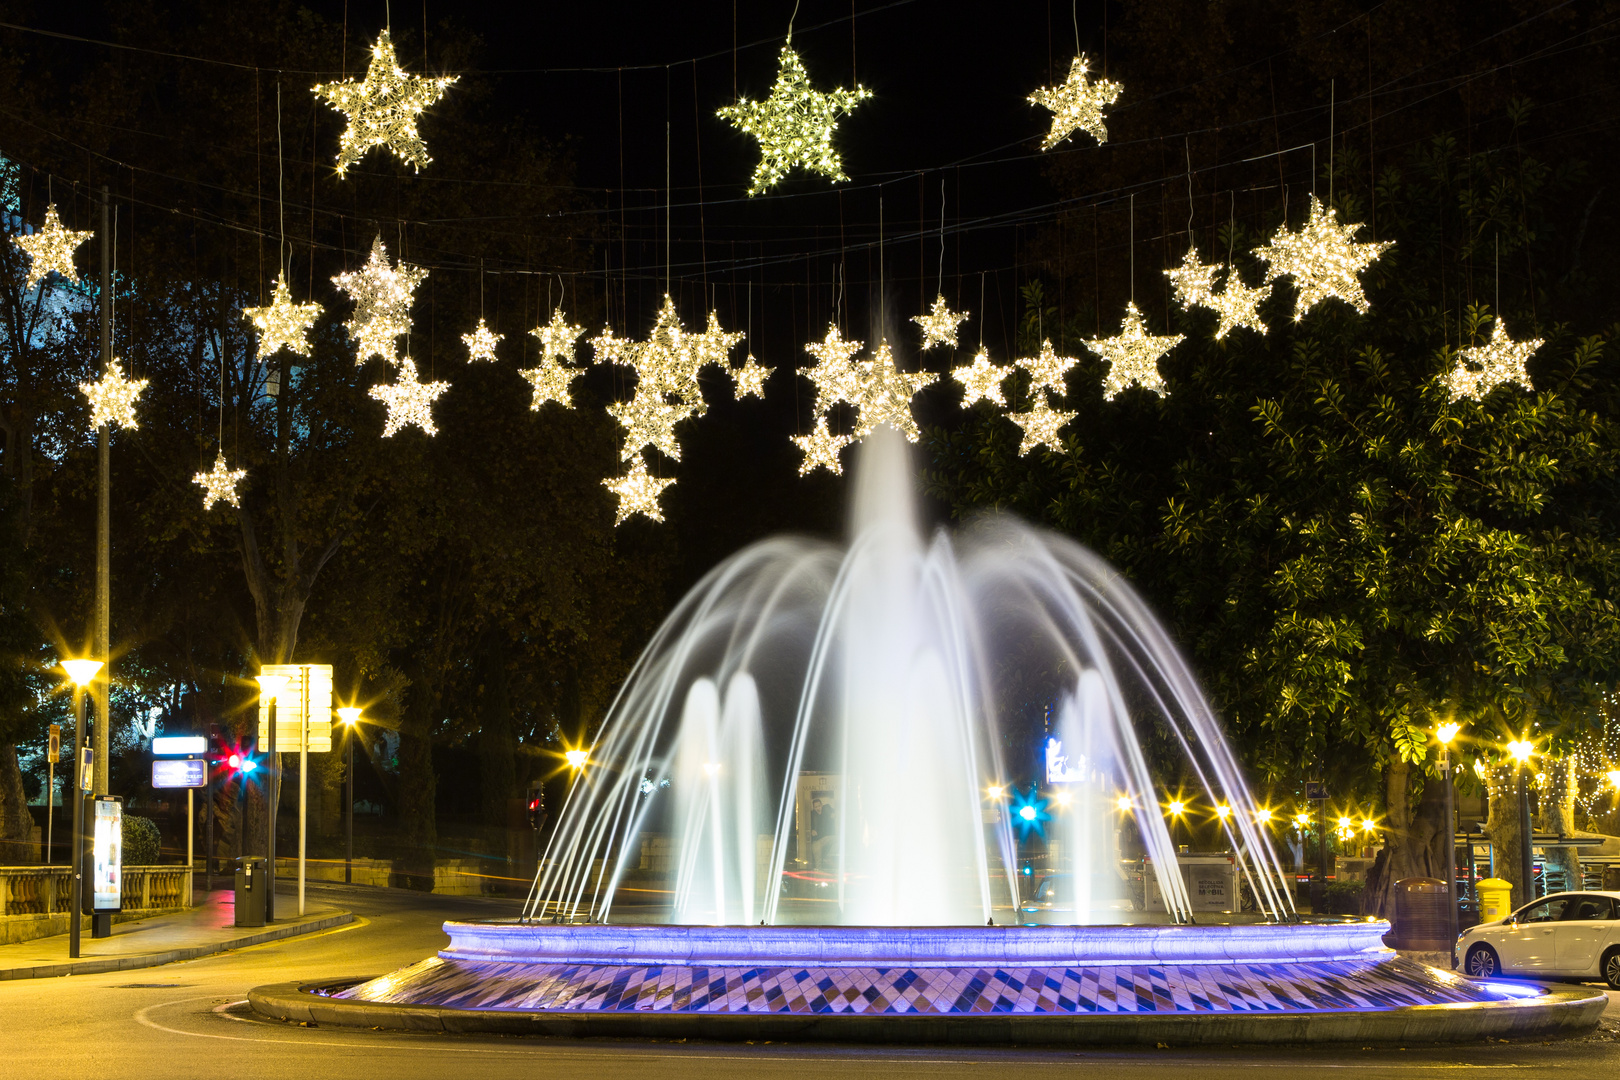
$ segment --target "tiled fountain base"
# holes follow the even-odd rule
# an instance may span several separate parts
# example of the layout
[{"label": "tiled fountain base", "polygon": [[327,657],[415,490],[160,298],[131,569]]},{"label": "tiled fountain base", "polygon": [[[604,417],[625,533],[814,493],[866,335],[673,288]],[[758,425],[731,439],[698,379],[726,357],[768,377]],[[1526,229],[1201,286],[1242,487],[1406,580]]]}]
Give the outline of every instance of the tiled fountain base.
[{"label": "tiled fountain base", "polygon": [[374,1003],[428,1005],[457,1009],[627,1013],[786,1015],[920,1015],[1237,1014],[1389,1009],[1417,1005],[1451,1005],[1501,1000],[1505,995],[1495,988],[1385,953],[1365,959],[1275,963],[917,967],[769,966],[662,964],[537,963],[435,957],[332,995],[337,998]]}]

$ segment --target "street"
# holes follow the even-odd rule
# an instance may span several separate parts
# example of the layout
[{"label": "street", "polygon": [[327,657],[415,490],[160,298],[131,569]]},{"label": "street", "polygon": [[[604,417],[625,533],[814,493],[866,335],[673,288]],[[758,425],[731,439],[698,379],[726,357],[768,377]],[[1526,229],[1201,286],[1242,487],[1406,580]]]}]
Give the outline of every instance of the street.
[{"label": "street", "polygon": [[445,942],[438,925],[447,918],[506,916],[515,906],[512,901],[432,896],[398,890],[320,885],[310,888],[316,899],[355,911],[354,925],[176,965],[118,973],[0,983],[0,1030],[8,1034],[4,1075],[39,1080],[55,1077],[159,1078],[252,1076],[257,1080],[302,1080],[330,1076],[403,1080],[461,1074],[487,1080],[509,1077],[655,1076],[668,1080],[819,1074],[847,1077],[954,1076],[1014,1070],[1024,1077],[1071,1075],[1076,1067],[1135,1077],[1185,1077],[1196,1068],[1202,1080],[1239,1076],[1255,1068],[1290,1071],[1331,1070],[1335,1076],[1398,1077],[1420,1070],[1477,1069],[1528,1076],[1611,1077],[1620,1072],[1620,1024],[1611,1019],[1593,1037],[1573,1042],[1400,1049],[1325,1048],[1076,1051],[842,1048],[816,1045],[736,1045],[608,1040],[587,1042],[302,1028],[253,1019],[242,1002],[252,986],[290,980],[380,973],[423,958]]}]

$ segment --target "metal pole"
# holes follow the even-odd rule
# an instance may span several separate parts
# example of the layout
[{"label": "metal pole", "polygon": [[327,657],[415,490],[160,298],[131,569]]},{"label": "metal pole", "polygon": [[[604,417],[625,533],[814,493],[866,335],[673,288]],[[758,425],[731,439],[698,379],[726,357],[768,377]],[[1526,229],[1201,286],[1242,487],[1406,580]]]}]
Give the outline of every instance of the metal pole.
[{"label": "metal pole", "polygon": [[353,838],[354,787],[354,740],[356,732],[352,723],[348,729],[347,748],[347,763],[346,767],[347,781],[345,884],[352,884]]},{"label": "metal pole", "polygon": [[1524,780],[1524,766],[1521,764],[1518,770],[1518,784],[1521,842],[1520,869],[1524,883],[1525,894],[1519,903],[1529,903],[1536,898],[1533,876],[1533,835],[1528,792]]},{"label": "metal pole", "polygon": [[71,788],[73,792],[73,820],[70,844],[71,896],[69,939],[69,958],[79,959],[83,900],[81,841],[83,826],[83,801],[81,795],[82,749],[85,737],[85,722],[83,688],[75,684],[73,695],[74,701],[75,733],[72,761]]},{"label": "metal pole", "polygon": [[[98,431],[98,453],[99,475],[97,511],[95,637],[92,656],[104,662],[101,681],[92,683],[96,721],[94,732],[94,794],[109,794],[109,695],[112,676],[112,658],[110,654],[110,451],[108,426],[103,424]],[[107,186],[103,184],[100,216],[101,256],[100,320],[101,330],[102,374],[104,378],[112,359],[111,234],[109,219],[110,196]]]},{"label": "metal pole", "polygon": [[302,671],[302,688],[300,718],[299,827],[298,852],[298,915],[303,918],[305,911],[307,792],[309,686],[310,668],[306,665]]},{"label": "metal pole", "polygon": [[279,804],[280,781],[279,754],[276,750],[277,699],[273,697],[269,703],[267,731],[270,749],[266,757],[269,774],[266,778],[265,789],[267,809],[266,923],[274,920],[276,845],[276,821]]},{"label": "metal pole", "polygon": [[1457,849],[1454,810],[1454,784],[1448,747],[1442,743],[1440,757],[1441,775],[1445,788],[1445,864],[1447,868],[1447,877],[1449,949],[1452,953],[1452,967],[1456,967],[1455,945],[1459,934],[1459,925],[1456,854]]},{"label": "metal pole", "polygon": [[205,814],[205,894],[212,891],[213,860],[215,854],[214,827],[215,801],[213,797],[214,778],[210,774],[208,784],[204,789],[206,797]]},{"label": "metal pole", "polygon": [[1327,804],[1325,799],[1318,802],[1318,864],[1312,899],[1313,914],[1321,915],[1325,906],[1327,881]]},{"label": "metal pole", "polygon": [[53,864],[53,842],[54,808],[56,797],[54,781],[54,760],[48,763],[47,818],[47,833],[44,863],[48,866]]}]

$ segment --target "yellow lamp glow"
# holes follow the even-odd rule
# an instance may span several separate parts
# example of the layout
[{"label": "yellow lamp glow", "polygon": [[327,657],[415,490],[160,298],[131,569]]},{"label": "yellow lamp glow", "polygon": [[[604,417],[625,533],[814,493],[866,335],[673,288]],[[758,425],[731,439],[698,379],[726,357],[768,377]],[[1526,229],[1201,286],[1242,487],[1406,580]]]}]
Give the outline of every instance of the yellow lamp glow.
[{"label": "yellow lamp glow", "polygon": [[68,674],[70,678],[77,686],[82,687],[90,683],[103,666],[103,662],[89,659],[62,660],[61,666]]},{"label": "yellow lamp glow", "polygon": [[990,799],[998,799],[1002,797],[1004,793],[1004,788],[998,785],[992,785],[987,788],[987,794]]},{"label": "yellow lamp glow", "polygon": [[1341,816],[1338,820],[1339,829],[1348,830],[1353,827],[1353,822],[1351,818],[1347,816]]},{"label": "yellow lamp glow", "polygon": [[1054,801],[1060,806],[1068,806],[1071,801],[1071,795],[1066,791],[1061,790],[1054,793]]},{"label": "yellow lamp glow", "polygon": [[1184,813],[1185,809],[1184,803],[1178,800],[1173,800],[1167,806],[1168,813],[1173,817],[1179,817]]},{"label": "yellow lamp glow", "polygon": [[359,722],[362,711],[359,707],[340,707],[336,711],[342,723],[351,727],[355,725]]},{"label": "yellow lamp glow", "polygon": [[1362,823],[1363,831],[1370,833],[1376,832],[1377,827],[1376,822],[1371,819],[1364,819]]},{"label": "yellow lamp glow", "polygon": [[1120,795],[1115,802],[1118,810],[1123,813],[1129,813],[1133,808],[1133,802],[1129,795]]},{"label": "yellow lamp glow", "polygon": [[1265,824],[1270,823],[1273,818],[1273,811],[1267,808],[1262,807],[1256,809],[1254,813],[1255,820],[1260,823]]},{"label": "yellow lamp glow", "polygon": [[[570,768],[577,770],[582,769],[588,761],[588,751],[581,749],[573,749],[565,752],[564,756]],[[720,766],[714,764],[713,768],[716,772]],[[706,771],[711,767],[705,766]]]},{"label": "yellow lamp glow", "polygon": [[1449,745],[1456,736],[1461,726],[1453,722],[1446,722],[1438,726],[1435,733],[1437,741],[1444,745]]},{"label": "yellow lamp glow", "polygon": [[718,775],[721,769],[721,763],[704,763],[702,767],[706,775],[712,778]]},{"label": "yellow lamp glow", "polygon": [[1295,815],[1295,822],[1299,829],[1304,830],[1308,828],[1311,822],[1311,818],[1309,814],[1305,812],[1301,812]]},{"label": "yellow lamp glow", "polygon": [[1232,808],[1226,804],[1218,804],[1215,809],[1218,817],[1224,822],[1229,818],[1232,812]]},{"label": "yellow lamp glow", "polygon": [[1515,761],[1521,764],[1527,762],[1532,755],[1534,748],[1532,743],[1526,740],[1515,740],[1508,743],[1508,750]]},{"label": "yellow lamp glow", "polygon": [[261,674],[255,678],[259,684],[262,698],[267,701],[274,701],[285,688],[290,680],[288,676],[280,675],[265,675]]},{"label": "yellow lamp glow", "polygon": [[1617,789],[1620,789],[1620,769],[1610,770],[1607,774],[1607,778],[1610,784]]},{"label": "yellow lamp glow", "polygon": [[1474,763],[1474,771],[1479,778],[1484,779],[1487,774],[1487,769],[1482,759],[1476,759]]}]

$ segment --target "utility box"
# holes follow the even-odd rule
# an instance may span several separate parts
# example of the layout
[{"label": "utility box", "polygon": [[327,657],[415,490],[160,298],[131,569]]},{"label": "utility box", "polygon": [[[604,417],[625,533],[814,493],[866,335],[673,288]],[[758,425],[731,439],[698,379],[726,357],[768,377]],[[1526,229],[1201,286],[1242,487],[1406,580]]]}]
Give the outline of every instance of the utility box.
[{"label": "utility box", "polygon": [[1512,886],[1510,882],[1497,878],[1486,878],[1478,881],[1476,887],[1479,898],[1480,922],[1489,922],[1505,918],[1512,912],[1511,896]]},{"label": "utility box", "polygon": [[248,857],[237,860],[234,883],[235,925],[239,927],[263,927],[266,922],[266,901],[269,884],[265,870],[267,860],[262,857]]},{"label": "utility box", "polygon": [[[1239,869],[1234,857],[1225,855],[1180,855],[1177,860],[1192,912],[1237,912],[1240,904]],[[1150,858],[1144,858],[1142,865],[1145,910],[1155,912],[1163,912],[1169,910],[1159,886],[1157,871]]]}]

